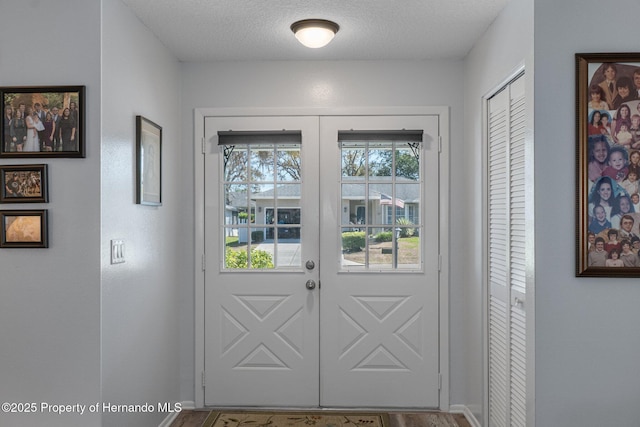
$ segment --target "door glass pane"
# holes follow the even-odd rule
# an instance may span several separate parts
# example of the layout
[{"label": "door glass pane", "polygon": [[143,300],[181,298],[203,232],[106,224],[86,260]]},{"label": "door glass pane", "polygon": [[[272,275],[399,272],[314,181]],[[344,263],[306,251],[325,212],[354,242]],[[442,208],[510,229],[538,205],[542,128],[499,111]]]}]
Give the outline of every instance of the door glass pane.
[{"label": "door glass pane", "polygon": [[300,206],[301,188],[300,144],[261,143],[230,146],[222,146],[225,182],[223,182],[224,236],[225,257],[224,268],[229,270],[301,268],[301,210]]},{"label": "door glass pane", "polygon": [[418,146],[414,143],[405,142],[403,143],[398,142],[396,145],[395,174],[396,178],[403,178],[407,180],[418,181],[420,178],[419,157],[418,152]]},{"label": "door glass pane", "polygon": [[235,150],[233,146],[227,146],[225,149],[225,159],[224,178],[226,182],[247,181],[247,154],[246,150]]},{"label": "door glass pane", "polygon": [[[341,143],[341,218],[342,268],[348,271],[375,271],[422,270],[421,234],[422,222],[420,218],[422,185],[419,151],[420,147],[418,143],[392,140],[386,141],[375,138],[371,138],[376,140],[358,142],[350,141]],[[354,185],[354,180],[363,181]]]},{"label": "door glass pane", "polygon": [[401,226],[420,225],[420,220],[419,212],[420,208],[420,184],[396,184],[396,224]]},{"label": "door glass pane", "polygon": [[343,225],[356,225],[365,223],[366,213],[365,203],[366,197],[365,192],[366,188],[364,184],[342,184],[341,198],[342,202],[341,223]]},{"label": "door glass pane", "polygon": [[[277,267],[287,268],[288,267],[296,267],[301,265],[300,238],[300,228],[295,228],[295,229],[286,231],[290,234],[294,230],[297,237],[297,239],[293,239],[288,235],[284,238],[278,239],[277,247],[275,248],[277,252]],[[278,233],[282,232],[279,228]]]},{"label": "door glass pane", "polygon": [[251,256],[251,268],[273,269],[275,267],[274,263],[275,259],[274,242],[273,240],[265,240],[264,236],[266,232],[265,227],[253,227],[249,229],[252,243]]},{"label": "door glass pane", "polygon": [[301,169],[300,146],[297,144],[283,144],[278,145],[277,158],[278,181],[292,181],[299,182],[301,179],[300,172],[301,174]]},{"label": "door glass pane", "polygon": [[369,145],[368,155],[369,159],[369,176],[373,177],[377,180],[391,180],[393,165],[393,147],[391,142],[371,142]]},{"label": "door glass pane", "polygon": [[253,182],[273,182],[274,174],[273,175],[274,167],[274,155],[272,146],[261,145],[256,146],[252,146],[251,153],[251,177]]},{"label": "door glass pane", "polygon": [[342,143],[341,150],[342,176],[344,180],[357,180],[364,179],[366,172],[366,147],[364,147],[359,143]]},{"label": "door glass pane", "polygon": [[369,184],[369,196],[370,206],[368,219],[368,223],[373,225],[392,224],[392,210],[388,208],[393,205],[393,184]]},{"label": "door glass pane", "polygon": [[395,243],[396,244],[398,240],[393,238],[393,228],[371,228],[371,236],[369,240],[369,263],[371,268],[378,268],[391,269],[393,266],[393,262],[396,251]]}]

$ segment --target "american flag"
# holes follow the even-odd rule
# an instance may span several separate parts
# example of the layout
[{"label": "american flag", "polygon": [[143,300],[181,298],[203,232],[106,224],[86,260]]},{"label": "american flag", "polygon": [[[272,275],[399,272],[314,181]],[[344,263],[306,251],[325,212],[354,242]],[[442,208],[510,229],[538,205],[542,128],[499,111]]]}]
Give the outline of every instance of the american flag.
[{"label": "american flag", "polygon": [[395,204],[396,206],[400,208],[404,208],[404,204],[405,205],[403,200],[398,198],[392,199],[392,197],[384,193],[380,193],[380,204],[383,205],[391,205]]}]

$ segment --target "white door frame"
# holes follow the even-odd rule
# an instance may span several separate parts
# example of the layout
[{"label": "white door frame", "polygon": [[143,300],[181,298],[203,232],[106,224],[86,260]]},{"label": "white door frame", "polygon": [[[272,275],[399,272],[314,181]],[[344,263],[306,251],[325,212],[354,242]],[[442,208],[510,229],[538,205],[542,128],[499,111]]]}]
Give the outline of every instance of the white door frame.
[{"label": "white door frame", "polygon": [[194,113],[194,210],[195,236],[194,265],[195,307],[195,406],[199,408],[204,407],[203,375],[205,364],[205,333],[204,329],[205,307],[205,276],[203,267],[205,242],[204,223],[205,202],[204,197],[204,152],[211,149],[211,143],[204,140],[204,118],[210,116],[224,117],[229,116],[335,116],[356,115],[360,116],[373,115],[438,115],[440,131],[439,196],[439,223],[441,264],[439,287],[439,352],[442,381],[440,391],[440,410],[449,411],[449,269],[449,206],[450,202],[449,147],[450,136],[449,123],[449,107],[443,106],[431,107],[381,107],[359,108],[355,107],[333,108],[195,108]]}]

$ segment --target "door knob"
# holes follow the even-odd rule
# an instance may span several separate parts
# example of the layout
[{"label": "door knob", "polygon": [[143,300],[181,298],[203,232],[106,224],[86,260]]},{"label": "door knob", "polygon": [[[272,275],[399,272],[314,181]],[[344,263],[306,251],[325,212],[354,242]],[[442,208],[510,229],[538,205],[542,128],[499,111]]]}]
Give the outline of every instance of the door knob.
[{"label": "door knob", "polygon": [[306,287],[308,290],[312,290],[315,289],[316,285],[315,281],[311,279],[306,282]]}]

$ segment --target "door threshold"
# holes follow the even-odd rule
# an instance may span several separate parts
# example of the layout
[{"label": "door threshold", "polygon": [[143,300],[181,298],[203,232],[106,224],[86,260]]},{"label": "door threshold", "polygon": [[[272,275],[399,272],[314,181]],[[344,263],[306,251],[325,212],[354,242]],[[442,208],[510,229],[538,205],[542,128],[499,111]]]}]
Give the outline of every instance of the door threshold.
[{"label": "door threshold", "polygon": [[312,411],[319,412],[352,412],[356,413],[361,412],[387,412],[391,413],[400,412],[416,412],[414,413],[442,411],[438,408],[412,407],[331,407],[311,406],[307,407],[255,406],[205,406],[203,410],[220,411],[243,411],[258,412],[263,411],[286,412],[308,412]]}]

